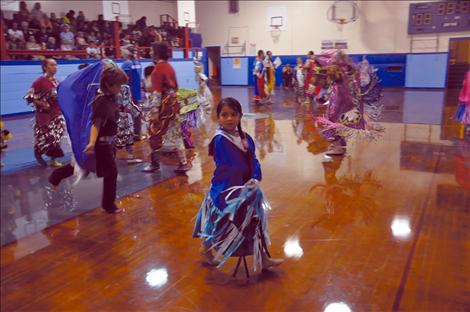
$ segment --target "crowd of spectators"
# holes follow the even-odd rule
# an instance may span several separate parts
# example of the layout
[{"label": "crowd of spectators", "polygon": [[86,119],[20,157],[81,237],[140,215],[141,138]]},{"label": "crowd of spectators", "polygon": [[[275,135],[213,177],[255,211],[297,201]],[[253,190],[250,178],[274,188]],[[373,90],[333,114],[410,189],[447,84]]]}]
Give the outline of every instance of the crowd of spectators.
[{"label": "crowd of spectators", "polygon": [[[96,20],[88,20],[82,11],[76,12],[71,10],[58,19],[55,13],[48,15],[41,10],[41,4],[37,2],[32,9],[28,10],[26,2],[20,1],[20,11],[14,14],[12,19],[3,18],[5,27],[8,49],[13,50],[17,49],[38,50],[60,50],[64,51],[77,50],[87,50],[87,58],[101,58],[101,51],[107,57],[115,56],[114,45],[114,22],[106,21],[101,13]],[[183,29],[166,24],[160,27],[148,26],[145,15],[134,24],[128,24],[126,29],[122,29],[122,23],[120,23],[120,34],[121,54],[127,54],[129,46],[149,47],[155,42],[164,42],[173,47],[181,47],[183,43]],[[143,49],[141,57],[149,57],[150,49]],[[16,58],[27,59],[37,59],[39,56],[22,56]],[[66,59],[77,58],[72,56],[65,56]]]}]

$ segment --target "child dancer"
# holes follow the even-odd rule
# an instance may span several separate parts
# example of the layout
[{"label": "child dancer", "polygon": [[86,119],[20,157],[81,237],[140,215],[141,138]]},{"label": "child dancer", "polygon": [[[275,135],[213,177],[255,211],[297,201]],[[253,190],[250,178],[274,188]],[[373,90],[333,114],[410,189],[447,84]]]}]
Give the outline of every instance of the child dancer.
[{"label": "child dancer", "polygon": [[331,51],[319,56],[316,60],[321,66],[312,78],[312,82],[316,87],[328,90],[327,93],[322,96],[324,100],[329,102],[325,117],[318,117],[315,119],[325,126],[323,133],[327,140],[332,143],[331,149],[327,153],[327,155],[342,155],[345,153],[346,143],[345,139],[355,135],[362,135],[370,139],[376,138],[384,129],[371,123],[380,116],[381,106],[379,102],[382,96],[376,75],[374,70],[369,71],[370,79],[362,79],[370,84],[361,86],[360,67],[351,60],[347,55],[340,51]]},{"label": "child dancer", "polygon": [[[267,268],[281,264],[283,260],[270,258],[267,248],[269,240],[265,210],[270,208],[259,186],[262,175],[260,165],[255,154],[255,144],[252,138],[242,130],[241,125],[242,110],[239,102],[233,98],[224,98],[217,104],[217,116],[220,126],[209,146],[209,155],[214,157],[216,167],[210,189],[199,211],[192,237],[199,237],[203,239],[201,254],[207,264],[222,266],[231,255],[254,255],[253,265],[255,271],[259,268]],[[213,258],[212,249],[216,249],[217,255]]]},{"label": "child dancer", "polygon": [[211,92],[207,84],[208,78],[203,72],[203,65],[200,59],[195,59],[194,62],[195,65],[196,81],[198,84],[197,96],[197,100],[200,106],[197,112],[197,119],[198,127],[202,129],[207,130],[207,120],[209,120],[213,104],[213,97]]},{"label": "child dancer", "polygon": [[[260,100],[260,96],[258,86],[258,73],[261,61],[258,55],[256,55],[253,68],[252,75],[253,73],[254,88],[254,92],[255,98],[254,96],[254,101],[257,102]],[[259,54],[262,50],[259,50],[258,53]]]},{"label": "child dancer", "polygon": [[117,168],[115,160],[115,151],[112,142],[117,132],[117,95],[120,93],[121,85],[127,83],[127,75],[120,69],[113,67],[106,67],[102,73],[100,80],[100,87],[101,93],[96,96],[93,102],[92,107],[93,111],[92,116],[92,125],[88,144],[84,151],[89,155],[95,152],[96,160],[96,172],[98,177],[104,177],[103,184],[102,206],[105,211],[109,213],[118,213],[122,211],[115,204],[117,180]]},{"label": "child dancer", "polygon": [[[118,113],[117,126],[117,132],[113,140],[113,146],[116,150],[126,147],[128,154],[128,164],[143,162],[142,160],[134,158],[133,153],[133,143],[134,145],[132,126],[132,119],[129,113],[129,110],[136,109],[132,102],[130,92],[129,86],[123,83],[119,94],[117,97],[117,109]],[[74,184],[78,183],[82,177],[89,175],[90,170],[94,172],[96,168],[83,168],[78,165],[73,153],[72,158],[70,163],[54,170],[49,177],[49,181],[53,189],[57,188],[62,180],[75,175],[76,177]],[[97,88],[99,84],[90,82],[83,91],[83,93],[93,92],[98,95],[102,92]],[[102,62],[102,67],[104,71],[107,68],[118,68],[116,64],[110,59],[104,59]],[[82,64],[77,68],[80,70],[88,67],[90,64]],[[86,74],[82,74],[86,76],[78,80],[87,81]],[[68,76],[64,82],[68,82],[69,77]],[[64,101],[63,97],[59,100]],[[63,94],[67,94],[66,90]],[[68,104],[62,103],[66,106]]]},{"label": "child dancer", "polygon": [[148,127],[150,147],[152,151],[150,157],[150,164],[143,169],[144,172],[153,172],[160,169],[159,152],[163,145],[163,142],[166,141],[176,145],[179,162],[179,166],[174,171],[177,173],[184,173],[191,169],[192,165],[187,161],[183,137],[181,131],[181,119],[179,114],[180,109],[177,97],[178,86],[175,71],[168,61],[169,55],[169,50],[167,44],[155,43],[153,48],[156,64],[150,78],[152,83],[151,89],[152,93],[150,121]]},{"label": "child dancer", "polygon": [[53,59],[49,58],[42,61],[42,69],[44,74],[37,79],[32,85],[30,89],[24,98],[29,103],[35,107],[35,113],[34,136],[35,140],[34,149],[34,155],[39,164],[46,166],[48,165],[42,157],[43,153],[51,158],[51,167],[61,167],[63,165],[55,159],[64,156],[63,151],[60,146],[60,142],[64,132],[65,126],[65,122],[60,110],[57,99],[57,89],[59,82],[55,77],[57,70],[57,62]]},{"label": "child dancer", "polygon": [[210,110],[212,107],[212,103],[213,99],[212,94],[207,84],[208,78],[203,72],[204,68],[202,63],[200,59],[195,58],[194,60],[196,79],[198,86],[197,98],[200,105],[206,110]]},{"label": "child dancer", "polygon": [[[0,129],[1,133],[0,140],[0,150],[2,154],[3,152],[8,146],[6,143],[6,141],[10,140],[12,137],[12,135],[8,130],[4,129],[4,124],[2,119],[0,117]],[[4,167],[4,163],[0,161],[0,167]]]},{"label": "child dancer", "polygon": [[125,84],[121,86],[120,94],[117,97],[118,108],[117,133],[113,141],[113,145],[117,150],[125,148],[127,152],[127,160],[128,164],[142,163],[142,159],[135,158],[133,144],[134,146],[135,132],[134,121],[138,118],[140,118],[140,110],[137,105],[135,105],[132,99],[131,92],[129,85]]},{"label": "child dancer", "polygon": [[294,81],[295,79],[294,86],[296,97],[296,102],[299,103],[301,102],[304,96],[304,73],[303,62],[301,57],[297,57],[297,64],[294,70]]},{"label": "child dancer", "polygon": [[314,96],[318,94],[319,90],[313,83],[312,79],[316,71],[316,69],[319,65],[315,58],[315,55],[313,51],[309,51],[307,55],[307,59],[305,63],[304,68],[306,71],[304,86],[306,98],[306,103],[313,103],[313,100]]},{"label": "child dancer", "polygon": [[464,78],[463,86],[459,95],[459,104],[456,115],[455,114],[455,119],[459,121],[464,125],[470,125],[470,70],[466,72],[465,79]]},{"label": "child dancer", "polygon": [[266,57],[264,61],[264,66],[266,70],[266,80],[268,97],[270,98],[273,93],[275,83],[274,66],[272,58],[272,54],[271,50],[266,52]]},{"label": "child dancer", "polygon": [[255,102],[262,104],[267,103],[268,99],[265,81],[265,74],[266,70],[264,66],[264,61],[265,55],[263,50],[258,50],[257,57],[253,73],[255,78]]},{"label": "child dancer", "polygon": [[292,86],[293,72],[290,64],[286,64],[283,68],[282,72],[283,72],[284,87],[288,89],[290,89]]},{"label": "child dancer", "polygon": [[142,110],[142,117],[143,121],[146,125],[147,129],[148,127],[148,122],[150,118],[151,104],[151,89],[152,85],[151,80],[151,74],[153,71],[155,67],[154,65],[150,65],[146,67],[145,66],[144,73],[143,88],[144,92],[144,98]]}]

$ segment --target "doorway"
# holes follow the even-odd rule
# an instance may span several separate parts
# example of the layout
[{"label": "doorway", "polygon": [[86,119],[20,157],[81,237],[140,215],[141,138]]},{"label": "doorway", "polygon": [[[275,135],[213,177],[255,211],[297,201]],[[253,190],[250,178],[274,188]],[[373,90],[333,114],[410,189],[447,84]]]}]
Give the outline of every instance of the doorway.
[{"label": "doorway", "polygon": [[450,38],[449,43],[449,54],[448,67],[447,88],[454,88],[458,89],[462,87],[462,83],[466,72],[470,69],[470,37],[463,38]]},{"label": "doorway", "polygon": [[219,85],[220,85],[220,62],[221,50],[220,46],[214,46],[210,47],[206,47],[207,51],[208,59],[208,74],[209,78],[214,84]]}]

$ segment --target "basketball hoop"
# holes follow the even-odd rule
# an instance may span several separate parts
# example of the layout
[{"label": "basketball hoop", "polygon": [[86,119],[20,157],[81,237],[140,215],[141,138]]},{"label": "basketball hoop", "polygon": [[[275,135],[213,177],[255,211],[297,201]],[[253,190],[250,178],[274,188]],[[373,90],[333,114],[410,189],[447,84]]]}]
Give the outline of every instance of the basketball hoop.
[{"label": "basketball hoop", "polygon": [[282,26],[278,25],[271,25],[271,29],[270,33],[274,43],[280,42],[279,41],[279,40],[281,33],[282,32],[280,28]]},{"label": "basketball hoop", "polygon": [[328,9],[327,14],[327,19],[332,22],[338,25],[337,26],[338,31],[343,31],[343,25],[348,23],[355,22],[358,18],[358,13],[359,9],[357,4],[354,1],[344,0],[342,1],[335,1],[333,5]]},{"label": "basketball hoop", "polygon": [[343,24],[344,25],[347,23],[345,18],[338,18],[336,22],[337,26],[337,30],[341,32],[342,32],[343,28]]},{"label": "basketball hoop", "polygon": [[191,31],[195,33],[199,33],[199,25],[201,25],[195,22],[187,22],[185,26],[191,29]]}]

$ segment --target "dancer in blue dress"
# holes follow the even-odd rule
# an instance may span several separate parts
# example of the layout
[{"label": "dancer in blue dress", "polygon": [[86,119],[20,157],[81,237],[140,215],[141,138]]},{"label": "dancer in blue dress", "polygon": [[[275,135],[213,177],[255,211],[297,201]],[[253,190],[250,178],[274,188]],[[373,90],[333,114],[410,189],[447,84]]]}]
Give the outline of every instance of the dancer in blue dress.
[{"label": "dancer in blue dress", "polygon": [[[220,126],[209,146],[209,155],[214,157],[216,167],[212,181],[210,190],[200,208],[192,237],[199,237],[203,239],[201,254],[206,262],[211,265],[216,265],[220,268],[230,256],[239,256],[254,255],[253,263],[255,271],[279,265],[283,260],[270,258],[267,248],[269,241],[266,212],[270,207],[260,188],[259,183],[262,177],[261,168],[255,154],[255,144],[252,138],[241,129],[241,122],[242,112],[240,103],[235,98],[224,98],[217,104],[217,116]],[[211,254],[213,250],[217,251],[215,257]]]}]

